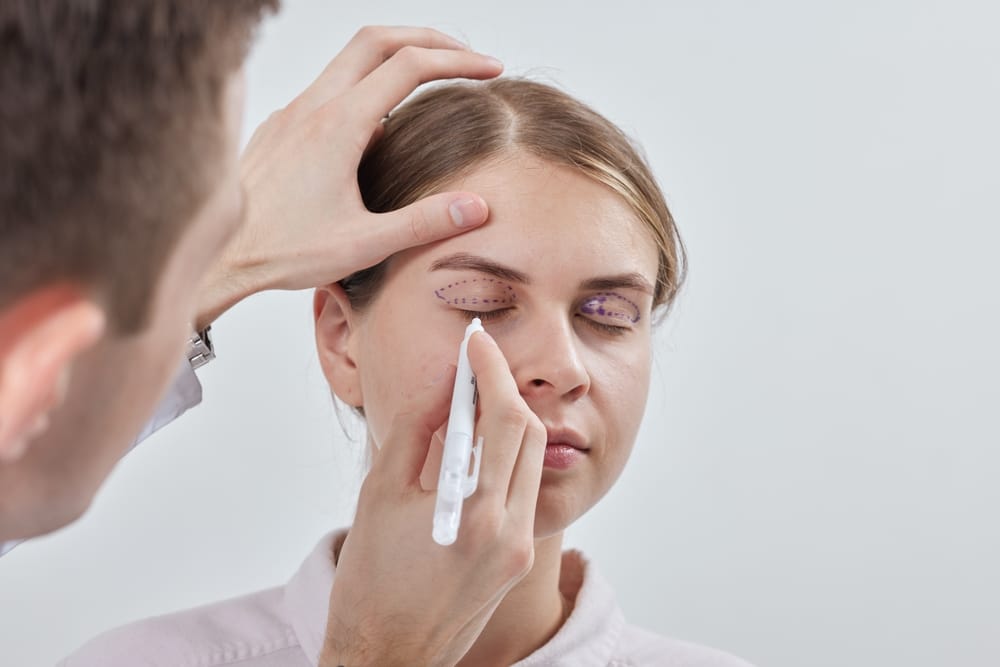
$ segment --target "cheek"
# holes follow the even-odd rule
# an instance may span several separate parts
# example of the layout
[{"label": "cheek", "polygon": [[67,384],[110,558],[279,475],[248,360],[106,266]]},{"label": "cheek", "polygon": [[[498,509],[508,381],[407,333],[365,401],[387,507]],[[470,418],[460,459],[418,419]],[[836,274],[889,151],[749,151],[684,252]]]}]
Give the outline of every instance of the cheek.
[{"label": "cheek", "polygon": [[650,379],[651,356],[648,344],[602,360],[600,378],[595,380],[594,393],[602,418],[608,450],[605,455],[616,469],[610,472],[617,476],[631,452],[645,410]]},{"label": "cheek", "polygon": [[365,336],[361,354],[358,359],[365,414],[371,436],[379,447],[384,440],[395,415],[407,409],[415,402],[421,401],[435,381],[441,382],[449,364],[455,364],[457,357],[457,346],[453,349],[447,343],[449,337],[442,334],[433,322],[425,321],[426,327],[420,331],[415,331],[400,320],[399,311],[366,329],[371,334]]}]

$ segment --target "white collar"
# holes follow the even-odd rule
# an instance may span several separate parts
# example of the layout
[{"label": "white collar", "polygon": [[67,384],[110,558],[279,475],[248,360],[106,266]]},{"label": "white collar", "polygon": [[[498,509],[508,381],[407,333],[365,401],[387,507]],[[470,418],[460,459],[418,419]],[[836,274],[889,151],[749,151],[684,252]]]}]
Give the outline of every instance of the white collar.
[{"label": "white collar", "polygon": [[[568,551],[563,554],[563,583],[579,588],[573,610],[567,620],[552,639],[528,657],[517,663],[515,667],[533,667],[558,663],[583,667],[594,666],[606,667],[612,658],[625,624],[624,616],[617,604],[612,588],[599,574],[594,566],[579,551]],[[284,598],[289,620],[304,652],[312,664],[317,667],[325,636],[330,592],[335,575],[333,560],[333,546],[346,536],[347,528],[328,534],[323,538],[284,588]]]}]

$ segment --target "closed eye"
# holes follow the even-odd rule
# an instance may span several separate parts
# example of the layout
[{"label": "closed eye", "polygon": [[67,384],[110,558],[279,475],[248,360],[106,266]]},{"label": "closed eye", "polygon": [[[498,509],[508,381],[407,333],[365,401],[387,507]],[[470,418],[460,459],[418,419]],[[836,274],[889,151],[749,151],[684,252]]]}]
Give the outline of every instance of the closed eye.
[{"label": "closed eye", "polygon": [[618,326],[596,321],[593,319],[584,315],[577,315],[577,317],[583,318],[587,324],[602,333],[614,336],[620,336],[632,330],[632,327]]},{"label": "closed eye", "polygon": [[483,322],[495,321],[504,317],[514,310],[513,306],[489,311],[476,311],[460,309],[459,310],[467,320],[471,321],[473,319],[478,317]]}]

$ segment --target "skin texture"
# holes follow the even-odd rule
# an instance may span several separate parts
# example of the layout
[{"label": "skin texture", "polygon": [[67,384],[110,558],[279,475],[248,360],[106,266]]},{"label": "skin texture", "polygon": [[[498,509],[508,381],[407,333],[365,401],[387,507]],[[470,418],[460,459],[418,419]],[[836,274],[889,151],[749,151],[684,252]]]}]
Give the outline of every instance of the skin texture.
[{"label": "skin texture", "polygon": [[[527,655],[549,639],[562,622],[567,604],[558,587],[562,531],[597,502],[617,480],[630,454],[645,405],[650,373],[652,292],[625,284],[590,287],[587,281],[628,275],[652,285],[657,273],[657,251],[651,237],[616,193],[570,169],[515,153],[446,186],[474,189],[491,202],[491,224],[462,236],[400,253],[392,259],[381,291],[366,312],[354,312],[336,285],[317,297],[317,339],[320,357],[335,394],[347,403],[364,408],[373,447],[383,448],[393,429],[393,417],[426,392],[426,387],[454,357],[467,322],[477,314],[504,356],[507,368],[501,368],[522,400],[545,426],[549,439],[570,440],[585,451],[565,470],[546,466],[541,475],[533,526],[534,554],[532,570],[498,604],[460,664],[509,664]],[[516,449],[518,445],[490,435],[482,426],[492,398],[481,390],[477,435],[485,435],[484,458],[499,449]],[[436,477],[441,438],[433,437],[423,476],[423,487]],[[513,271],[515,279],[475,270],[477,256]],[[470,359],[475,367],[483,336],[477,333],[470,341]],[[430,511],[418,528],[430,542]],[[480,491],[467,501],[468,512],[476,512]],[[350,534],[366,528],[361,512]],[[464,509],[459,541],[469,518]],[[378,549],[395,550],[389,538]],[[487,474],[490,462],[486,457],[481,474]],[[611,310],[599,313],[602,302]],[[435,429],[440,436],[444,420]]]},{"label": "skin texture", "polygon": [[[468,320],[462,310],[477,313],[504,353],[522,395],[547,428],[569,428],[579,433],[591,449],[577,469],[565,472],[546,471],[535,529],[537,537],[552,534],[576,519],[607,491],[625,464],[644,408],[650,362],[649,317],[642,318],[617,337],[590,324],[624,324],[613,317],[586,314],[593,292],[580,291],[577,285],[590,278],[636,271],[652,282],[657,267],[655,248],[618,198],[595,183],[566,169],[553,169],[530,159],[518,159],[475,173],[460,184],[484,193],[492,204],[493,222],[490,227],[427,248],[404,252],[393,260],[383,292],[362,319],[356,342],[361,373],[357,396],[364,405],[371,436],[378,445],[393,414],[428,381],[430,372],[453,360]],[[498,311],[495,304],[443,304],[427,296],[442,279],[469,281],[485,278],[473,270],[427,269],[436,260],[457,253],[480,255],[525,273],[533,284],[508,291],[499,286],[486,294],[490,300],[514,293],[517,309]],[[651,296],[633,291],[627,296],[649,313]],[[472,282],[453,289],[458,298],[478,292]],[[551,192],[561,193],[556,203]],[[559,256],[560,262],[544,261]]]}]

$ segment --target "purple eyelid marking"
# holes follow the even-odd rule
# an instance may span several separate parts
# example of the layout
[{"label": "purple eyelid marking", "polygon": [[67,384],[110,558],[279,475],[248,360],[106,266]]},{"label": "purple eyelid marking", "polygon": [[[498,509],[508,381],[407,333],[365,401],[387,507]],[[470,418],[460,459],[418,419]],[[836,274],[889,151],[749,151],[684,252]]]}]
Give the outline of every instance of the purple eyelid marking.
[{"label": "purple eyelid marking", "polygon": [[[516,299],[516,295],[512,286],[495,278],[476,278],[452,282],[434,291],[435,296],[449,305],[480,305],[503,306],[512,304]],[[484,296],[469,294],[466,290],[487,291]]]},{"label": "purple eyelid marking", "polygon": [[588,315],[595,315],[632,323],[638,322],[640,318],[640,310],[636,303],[624,296],[614,292],[600,292],[591,298],[586,300],[580,307],[581,311]]}]

